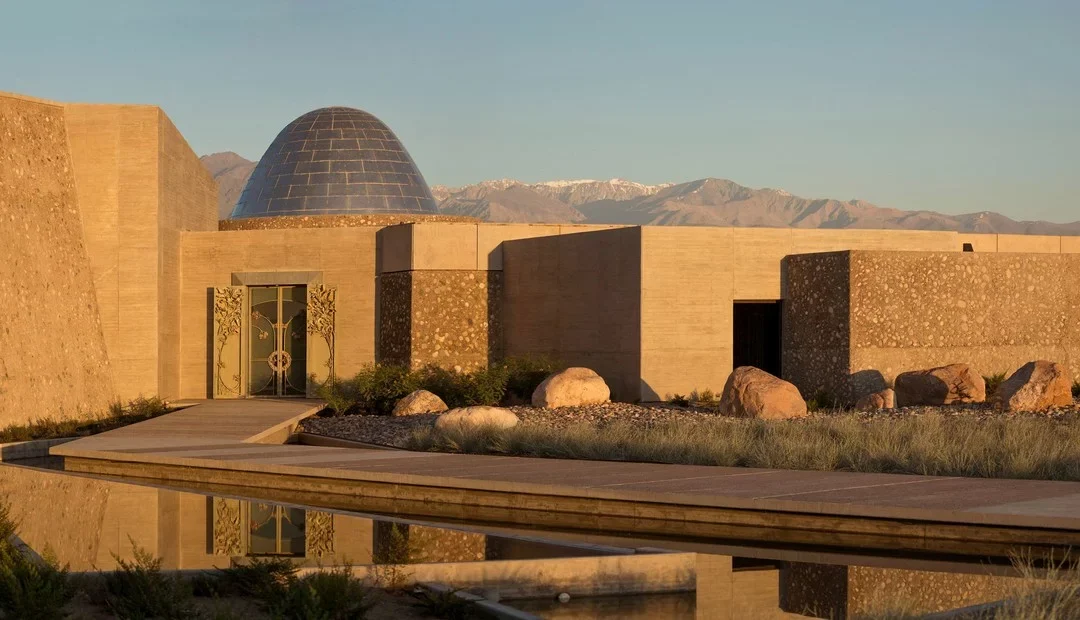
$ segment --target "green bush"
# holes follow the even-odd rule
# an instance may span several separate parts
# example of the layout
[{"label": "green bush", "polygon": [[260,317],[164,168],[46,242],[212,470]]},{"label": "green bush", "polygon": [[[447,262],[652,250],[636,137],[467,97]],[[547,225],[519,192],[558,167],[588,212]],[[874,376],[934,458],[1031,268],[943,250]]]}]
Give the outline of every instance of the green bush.
[{"label": "green bush", "polygon": [[250,563],[219,570],[216,574],[216,579],[211,582],[212,586],[210,594],[215,595],[252,597],[264,601],[271,600],[288,588],[295,579],[297,568],[293,562],[286,558],[255,558]]},{"label": "green bush", "polygon": [[439,591],[433,591],[426,589],[418,589],[414,594],[418,601],[418,606],[430,617],[451,620],[466,620],[473,617],[475,606],[473,602],[457,596],[458,589],[454,589]]},{"label": "green bush", "polygon": [[340,379],[328,382],[319,387],[319,395],[336,414],[369,413],[387,415],[392,411],[396,401],[418,388],[417,376],[404,366],[394,365],[371,364],[366,366],[351,379]]},{"label": "green bush", "polygon": [[271,617],[285,620],[358,620],[364,618],[373,605],[369,590],[361,581],[354,577],[350,565],[326,571],[315,572],[298,579],[292,579],[279,596],[270,602],[269,609]]},{"label": "green bush", "polygon": [[525,357],[511,357],[506,359],[499,364],[504,370],[506,377],[506,382],[504,399],[511,397],[526,402],[530,402],[533,393],[540,383],[550,375],[565,369],[565,365],[552,358],[544,356],[529,356]]},{"label": "green bush", "polygon": [[681,407],[687,407],[691,405],[690,397],[682,394],[673,394],[669,400],[670,404]]},{"label": "green bush", "polygon": [[1001,373],[999,372],[983,377],[985,384],[985,394],[988,399],[990,397],[996,392],[999,387],[1007,378],[1005,373]]},{"label": "green bush", "polygon": [[0,617],[24,620],[52,620],[66,617],[64,608],[74,595],[74,588],[70,582],[67,567],[60,568],[54,559],[48,557],[42,561],[29,557],[5,539],[0,545]]},{"label": "green bush", "polygon": [[125,620],[145,620],[150,619],[177,620],[195,617],[195,612],[191,602],[192,591],[177,576],[165,574],[161,568],[163,561],[133,543],[134,560],[130,562],[115,556],[119,569],[104,575],[104,587],[102,604],[116,617]]},{"label": "green bush", "polygon": [[322,384],[318,394],[336,414],[366,414],[389,415],[399,399],[418,389],[425,389],[439,396],[450,408],[478,405],[494,406],[513,400],[517,402],[528,401],[536,387],[550,374],[562,367],[546,357],[511,358],[488,367],[467,372],[458,372],[431,365],[412,372],[403,366],[374,364],[367,366],[351,379],[338,379]]},{"label": "green bush", "polygon": [[810,399],[806,401],[808,411],[827,411],[836,410],[841,408],[839,401],[830,393],[823,389],[818,389]]}]

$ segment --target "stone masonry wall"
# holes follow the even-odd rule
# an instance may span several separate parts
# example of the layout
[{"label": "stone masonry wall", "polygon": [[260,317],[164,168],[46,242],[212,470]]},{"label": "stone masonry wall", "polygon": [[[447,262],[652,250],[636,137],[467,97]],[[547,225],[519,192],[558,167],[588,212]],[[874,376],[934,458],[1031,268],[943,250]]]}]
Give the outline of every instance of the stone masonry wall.
[{"label": "stone masonry wall", "polygon": [[890,384],[900,372],[958,362],[972,364],[982,374],[1009,373],[1030,360],[1045,359],[1065,364],[1076,380],[1080,373],[1080,254],[897,252],[857,251],[792,257],[788,260],[789,295],[785,300],[785,374],[805,392],[820,384],[847,401]]},{"label": "stone masonry wall", "polygon": [[412,369],[434,364],[449,369],[471,370],[484,367],[503,356],[500,318],[500,302],[502,295],[502,272],[469,270],[418,270],[380,275],[380,362],[408,364]]},{"label": "stone masonry wall", "polygon": [[0,331],[0,425],[46,416],[69,418],[85,411],[104,411],[114,394],[90,267],[83,241],[71,159],[68,151],[63,108],[56,105],[0,94],[0,235],[0,304],[3,327]]}]

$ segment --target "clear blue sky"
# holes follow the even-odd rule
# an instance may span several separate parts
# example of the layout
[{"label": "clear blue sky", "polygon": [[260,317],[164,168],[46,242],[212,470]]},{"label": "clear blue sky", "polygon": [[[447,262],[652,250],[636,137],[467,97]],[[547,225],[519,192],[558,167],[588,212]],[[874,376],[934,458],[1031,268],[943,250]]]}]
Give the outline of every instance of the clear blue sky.
[{"label": "clear blue sky", "polygon": [[435,0],[337,1],[82,0],[5,2],[0,27],[0,89],[66,101],[155,103],[163,107],[200,155],[229,149],[255,160],[285,123],[309,109],[330,105],[358,106],[379,116],[399,134],[431,184],[461,184],[505,176],[525,180],[622,177],[647,182],[682,181],[714,175],[755,187],[780,187],[807,197],[861,198],[884,206],[958,213],[993,209],[1019,219],[1080,221],[1080,2],[965,0],[691,2],[675,0]]}]

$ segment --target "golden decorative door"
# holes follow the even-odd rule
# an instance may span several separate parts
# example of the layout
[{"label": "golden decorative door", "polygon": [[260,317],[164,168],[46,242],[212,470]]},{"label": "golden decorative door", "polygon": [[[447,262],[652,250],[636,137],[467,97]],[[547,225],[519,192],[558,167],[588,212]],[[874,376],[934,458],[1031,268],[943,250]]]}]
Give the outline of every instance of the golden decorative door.
[{"label": "golden decorative door", "polygon": [[252,396],[304,396],[307,390],[307,286],[259,286],[249,288],[250,294],[249,309],[247,395]]}]

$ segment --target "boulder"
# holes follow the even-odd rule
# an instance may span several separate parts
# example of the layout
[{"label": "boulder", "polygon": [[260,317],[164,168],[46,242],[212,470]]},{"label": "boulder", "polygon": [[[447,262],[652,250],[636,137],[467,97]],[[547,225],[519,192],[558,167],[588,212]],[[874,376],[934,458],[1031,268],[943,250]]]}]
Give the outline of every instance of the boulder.
[{"label": "boulder", "polygon": [[501,429],[507,429],[516,426],[519,421],[518,417],[508,409],[498,407],[482,406],[472,406],[453,409],[440,415],[435,421],[435,429],[445,430],[457,427],[493,427]]},{"label": "boulder", "polygon": [[993,396],[993,403],[996,408],[1012,411],[1044,411],[1052,408],[1072,405],[1071,379],[1066,368],[1062,365],[1051,361],[1040,360],[1027,363],[1002,382]]},{"label": "boulder", "polygon": [[448,408],[444,401],[437,395],[429,391],[421,389],[417,390],[398,400],[392,412],[392,416],[401,416],[432,413],[438,413],[446,411]]},{"label": "boulder", "polygon": [[610,399],[610,389],[601,377],[591,369],[579,367],[572,367],[549,376],[534,390],[531,401],[534,407],[550,408],[591,405],[605,403]]},{"label": "boulder", "polygon": [[859,410],[874,410],[891,409],[895,408],[895,393],[893,389],[889,388],[869,394],[858,400],[855,406]]},{"label": "boulder", "polygon": [[897,405],[901,407],[920,405],[934,406],[961,403],[976,403],[985,401],[985,381],[978,371],[968,364],[951,364],[946,366],[923,370],[904,372],[897,376],[894,383]]},{"label": "boulder", "polygon": [[769,420],[784,419],[803,417],[807,415],[807,406],[799,391],[794,385],[755,367],[744,366],[735,369],[727,379],[719,405],[720,411],[723,415],[742,417],[751,417]]}]

